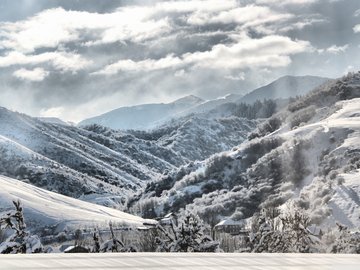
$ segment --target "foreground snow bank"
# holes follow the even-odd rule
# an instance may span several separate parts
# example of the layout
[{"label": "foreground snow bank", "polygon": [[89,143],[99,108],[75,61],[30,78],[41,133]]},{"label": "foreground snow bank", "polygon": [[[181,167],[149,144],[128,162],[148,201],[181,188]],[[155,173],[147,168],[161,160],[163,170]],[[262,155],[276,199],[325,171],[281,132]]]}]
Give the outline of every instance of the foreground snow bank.
[{"label": "foreground snow bank", "polygon": [[141,226],[145,223],[154,223],[156,221],[148,220],[113,209],[79,200],[48,191],[42,189],[8,177],[0,176],[0,213],[11,209],[13,200],[21,200],[24,210],[25,219],[29,227],[39,227],[60,224],[66,227],[74,227],[88,225],[105,225],[109,222],[117,223],[130,226]]},{"label": "foreground snow bank", "polygon": [[201,269],[245,269],[249,270],[256,269],[306,269],[334,269],[351,270],[360,268],[360,257],[355,255],[304,254],[235,254],[219,253],[215,254],[177,253],[129,253],[125,254],[113,253],[107,253],[105,254],[56,254],[22,255],[11,256],[5,255],[1,256],[1,269],[40,269],[90,269],[94,270],[101,269],[165,269],[180,270],[190,269],[194,270]]}]

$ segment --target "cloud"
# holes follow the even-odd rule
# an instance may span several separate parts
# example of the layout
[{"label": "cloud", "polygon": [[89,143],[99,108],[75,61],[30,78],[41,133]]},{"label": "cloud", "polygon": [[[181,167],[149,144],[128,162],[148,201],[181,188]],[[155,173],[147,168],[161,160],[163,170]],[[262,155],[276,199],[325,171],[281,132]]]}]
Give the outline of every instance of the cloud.
[{"label": "cloud", "polygon": [[47,77],[49,74],[50,73],[42,68],[36,68],[32,70],[21,68],[13,73],[13,76],[23,80],[36,81],[43,81],[45,77]]},{"label": "cloud", "polygon": [[184,63],[180,58],[169,55],[164,58],[158,59],[159,60],[149,59],[135,62],[135,61],[129,59],[125,60],[121,60],[113,64],[107,66],[102,70],[92,74],[99,74],[110,75],[118,73],[118,71],[150,71],[164,69],[178,66]]},{"label": "cloud", "polygon": [[343,53],[350,47],[348,46],[350,45],[346,44],[342,46],[333,45],[325,49],[318,49],[317,51],[321,54],[327,52],[325,53],[336,54]]},{"label": "cloud", "polygon": [[356,33],[360,33],[360,24],[357,25],[353,27],[353,31]]},{"label": "cloud", "polygon": [[[64,10],[63,8],[54,8],[43,11],[34,16],[22,21],[1,23],[0,42],[0,47],[27,53],[32,52],[40,48],[55,48],[68,42],[83,41],[85,45],[96,45],[105,43],[133,41],[134,42],[140,42],[157,37],[165,33],[169,32],[172,28],[168,19],[163,13],[183,13],[197,11],[209,11],[214,12],[228,9],[233,7],[237,4],[235,0],[206,0],[204,1],[176,1],[162,2],[152,6],[137,6],[135,5],[122,7],[111,13],[94,13],[83,11]],[[86,40],[85,37],[87,32],[91,32],[92,40]]]},{"label": "cloud", "polygon": [[39,113],[41,117],[54,117],[58,118],[62,116],[64,114],[65,110],[63,107],[51,107],[53,108],[45,109],[40,110],[40,113]]},{"label": "cloud", "polygon": [[286,24],[288,24],[284,27],[280,28],[279,32],[283,32],[282,33],[294,30],[301,30],[305,28],[306,27],[311,26],[313,25],[327,22],[328,21],[324,18],[320,18],[322,17],[317,14],[315,14],[311,16],[299,16],[292,22],[287,21]]},{"label": "cloud", "polygon": [[287,37],[273,35],[257,39],[248,38],[250,37],[243,38],[236,43],[228,45],[220,44],[213,46],[211,50],[202,52],[186,53],[179,57],[173,55],[169,55],[160,59],[147,59],[140,61],[134,61],[129,59],[125,60],[121,60],[113,64],[107,66],[94,74],[112,75],[122,71],[150,71],[162,69],[182,67],[186,65],[210,69],[241,69],[261,67],[281,67],[286,66],[291,62],[290,55],[307,51],[312,48],[308,42],[298,40],[294,41]]},{"label": "cloud", "polygon": [[36,55],[28,55],[18,52],[12,51],[4,56],[0,56],[0,67],[7,67],[17,65],[29,65],[46,64],[50,64],[54,68],[61,71],[66,72],[76,72],[87,67],[93,62],[84,58],[78,54],[65,52],[48,52]]},{"label": "cloud", "polygon": [[245,79],[245,73],[243,72],[241,72],[236,75],[227,75],[223,78],[230,80],[237,81],[244,81]]},{"label": "cloud", "polygon": [[283,14],[273,11],[268,7],[249,5],[244,7],[240,7],[225,11],[223,11],[217,14],[206,12],[195,12],[188,18],[187,22],[191,24],[198,25],[221,23],[225,24],[236,23],[244,26],[245,27],[255,26],[264,24],[283,20],[291,18],[293,16],[290,14]]},{"label": "cloud", "polygon": [[257,0],[256,3],[259,4],[270,4],[283,5],[281,6],[288,5],[302,5],[311,4],[320,0],[280,0],[282,1],[276,0]]},{"label": "cloud", "polygon": [[151,19],[145,20],[148,15],[148,11],[139,7],[135,8],[124,8],[116,12],[103,14],[80,11],[67,11],[62,8],[57,8],[46,10],[26,20],[15,22],[2,23],[0,26],[2,30],[0,34],[1,39],[0,43],[0,47],[15,50],[22,52],[32,52],[40,48],[55,48],[61,45],[69,42],[80,41],[84,40],[84,33],[91,32],[94,37],[94,42],[103,43],[128,40],[139,41],[145,40],[150,37],[156,36],[160,33],[168,31],[170,27],[166,19],[153,20]]},{"label": "cloud", "polygon": [[355,18],[356,17],[360,16],[360,9],[356,10],[354,13]]}]

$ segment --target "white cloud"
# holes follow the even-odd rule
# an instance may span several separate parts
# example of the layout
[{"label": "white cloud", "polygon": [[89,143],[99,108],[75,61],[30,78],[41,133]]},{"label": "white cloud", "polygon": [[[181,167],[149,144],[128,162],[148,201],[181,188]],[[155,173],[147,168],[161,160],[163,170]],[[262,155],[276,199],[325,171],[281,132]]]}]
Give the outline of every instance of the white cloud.
[{"label": "white cloud", "polygon": [[188,65],[210,69],[239,69],[263,67],[281,67],[286,66],[291,62],[290,55],[299,53],[310,50],[312,46],[307,42],[298,40],[294,41],[287,37],[273,35],[264,37],[259,39],[252,39],[248,37],[243,38],[234,44],[227,45],[221,44],[213,46],[211,50],[202,52],[186,53],[179,57],[169,55],[164,58],[158,59],[147,59],[140,61],[134,61],[129,59],[125,60],[121,60],[113,64],[107,66],[94,74],[112,75],[122,71],[147,71],[171,68],[176,68]]},{"label": "white cloud", "polygon": [[174,73],[175,78],[176,77],[184,77],[186,73],[184,69],[182,69],[177,71]]},{"label": "white cloud", "polygon": [[301,5],[310,4],[318,1],[320,0],[279,0],[257,0],[256,3],[259,4],[268,4],[285,5]]},{"label": "white cloud", "polygon": [[355,18],[356,17],[360,16],[360,9],[356,10],[354,13]]},{"label": "white cloud", "polygon": [[[67,42],[82,41],[86,45],[127,41],[140,42],[160,36],[165,33],[171,31],[172,27],[166,13],[180,13],[198,11],[207,11],[212,12],[224,10],[235,7],[238,3],[234,0],[207,0],[203,1],[174,1],[164,2],[151,6],[130,6],[122,7],[111,13],[93,13],[82,11],[68,11],[61,8],[50,9],[43,11],[32,17],[22,21],[1,23],[0,42],[0,47],[27,53],[32,52],[39,48],[55,48]],[[85,40],[85,33],[92,33],[92,40]]]},{"label": "white cloud", "polygon": [[107,66],[102,70],[92,74],[99,74],[110,75],[118,73],[120,71],[148,71],[164,69],[178,66],[182,64],[182,60],[180,58],[169,55],[163,58],[156,60],[152,59],[148,59],[140,61],[135,62],[135,61],[129,59],[125,60],[121,60],[113,64]]},{"label": "white cloud", "polygon": [[327,22],[327,20],[323,18],[317,16],[313,18],[302,18],[300,17],[296,18],[296,22],[292,23],[293,22],[289,22],[287,26],[284,27],[279,30],[281,32],[285,32],[293,30],[300,30],[304,28],[315,24]]},{"label": "white cloud", "polygon": [[227,75],[226,74],[225,79],[236,81],[241,81],[245,80],[245,73],[243,72],[241,72],[236,75]]},{"label": "white cloud", "polygon": [[236,23],[242,25],[245,27],[255,26],[273,22],[280,21],[291,18],[293,16],[290,14],[284,14],[276,12],[267,7],[262,6],[248,5],[249,6],[239,7],[221,12],[216,14],[208,12],[195,12],[188,18],[187,22],[191,24],[198,25],[202,25],[214,23],[225,23],[223,24]]},{"label": "white cloud", "polygon": [[40,116],[43,117],[54,117],[59,118],[64,114],[65,110],[63,107],[51,107],[53,108],[45,109],[41,109],[40,112]]},{"label": "white cloud", "polygon": [[150,19],[145,20],[148,14],[145,9],[139,7],[137,8],[128,8],[112,13],[103,14],[80,11],[67,11],[61,8],[51,9],[42,12],[37,15],[26,20],[12,23],[5,23],[1,24],[2,32],[0,32],[1,41],[0,42],[0,47],[25,52],[32,52],[37,49],[50,47],[55,48],[64,43],[83,40],[85,32],[91,31],[94,36],[94,43],[104,43],[129,40],[136,41],[141,41],[167,31],[171,28],[166,18],[155,20]]},{"label": "white cloud", "polygon": [[333,45],[327,48],[323,49],[318,49],[317,52],[321,54],[324,53],[336,54],[343,53],[350,47],[348,46],[350,45],[346,44],[342,46]]},{"label": "white cloud", "polygon": [[357,25],[353,27],[353,31],[356,33],[360,33],[360,24]]},{"label": "white cloud", "polygon": [[55,69],[66,72],[66,71],[75,72],[85,68],[91,64],[91,61],[84,58],[77,54],[65,52],[49,52],[36,55],[28,55],[18,52],[13,51],[5,55],[0,57],[0,67],[7,67],[17,65],[27,65],[48,64],[52,65]]},{"label": "white cloud", "polygon": [[339,46],[333,45],[326,49],[327,52],[331,53],[336,54],[344,52],[348,49],[349,45],[347,44],[343,46]]},{"label": "white cloud", "polygon": [[32,70],[21,68],[13,73],[14,76],[18,78],[23,80],[36,81],[43,81],[45,77],[47,77],[49,74],[50,73],[42,68],[36,68]]}]

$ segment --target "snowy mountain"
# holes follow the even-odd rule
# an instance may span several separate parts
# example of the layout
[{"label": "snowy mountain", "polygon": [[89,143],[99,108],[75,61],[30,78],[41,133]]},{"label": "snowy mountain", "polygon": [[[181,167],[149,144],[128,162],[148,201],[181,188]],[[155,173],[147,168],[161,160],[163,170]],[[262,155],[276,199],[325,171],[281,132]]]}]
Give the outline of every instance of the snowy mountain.
[{"label": "snowy mountain", "polygon": [[285,99],[305,94],[314,88],[330,80],[331,79],[313,76],[285,76],[267,85],[252,91],[244,96],[235,94],[231,94],[215,99],[205,101],[193,95],[187,96],[167,104],[147,104],[130,107],[122,107],[101,115],[81,121],[78,125],[82,127],[91,124],[97,124],[114,129],[127,130],[131,129],[136,130],[148,130],[157,128],[169,121],[177,119],[192,114],[205,113],[218,108],[219,106],[230,103],[240,103],[242,102],[251,103],[257,100],[272,99]]},{"label": "snowy mountain", "polygon": [[284,99],[292,97],[301,96],[306,94],[310,91],[328,81],[332,79],[327,78],[312,76],[284,76],[269,84],[262,87],[256,89],[248,93],[238,100],[238,102],[242,102],[251,103],[257,100],[270,99],[277,99],[281,98]]},{"label": "snowy mountain", "polygon": [[113,205],[120,205],[125,203],[127,197],[148,181],[161,175],[164,170],[171,170],[188,161],[176,153],[153,142],[138,139],[131,135],[120,133],[113,134],[112,131],[101,127],[93,126],[86,130],[75,127],[46,123],[22,114],[12,112],[4,108],[0,108],[0,173],[17,179],[28,179],[30,183],[49,190],[77,198],[85,194],[101,194],[106,197],[110,193],[111,200],[105,200],[102,204]]},{"label": "snowy mountain", "polygon": [[162,103],[158,104],[147,104],[130,107],[122,107],[101,115],[81,121],[78,126],[84,126],[92,124],[97,124],[114,129],[126,130],[131,129],[136,129],[145,130],[153,128],[162,123],[170,119],[175,115],[183,112],[203,102],[202,98],[191,95],[166,104]]},{"label": "snowy mountain", "polygon": [[143,131],[130,131],[130,133],[139,138],[146,139],[154,141],[158,145],[177,153],[189,161],[203,160],[216,153],[231,149],[233,146],[237,145],[247,139],[247,135],[256,128],[256,125],[261,121],[247,119],[230,114],[226,117],[223,117],[209,113],[199,113],[175,119],[153,130],[147,132]]},{"label": "snowy mountain", "polygon": [[55,233],[57,230],[62,231],[66,228],[71,229],[87,226],[106,226],[110,221],[116,224],[120,224],[128,226],[143,226],[144,223],[151,224],[157,223],[151,220],[145,220],[139,217],[135,216],[110,208],[90,203],[75,199],[42,189],[20,181],[6,177],[0,176],[0,183],[1,187],[0,194],[0,214],[13,208],[12,200],[20,200],[23,206],[25,219],[28,227],[34,230],[45,227],[54,227]]},{"label": "snowy mountain", "polygon": [[309,93],[304,97],[297,100],[264,122],[249,136],[249,140],[231,150],[214,155],[204,161],[191,163],[147,185],[144,193],[138,195],[131,203],[132,211],[139,212],[149,217],[183,209],[193,209],[209,224],[214,225],[222,219],[230,217],[235,220],[249,217],[261,208],[268,207],[282,206],[290,199],[294,200],[309,213],[312,223],[334,226],[336,221],[351,227],[360,226],[360,206],[359,202],[360,186],[358,179],[360,175],[360,73],[355,73],[335,81],[329,82]]},{"label": "snowy mountain", "polygon": [[0,113],[0,174],[19,179],[26,179],[33,185],[65,195],[89,201],[108,206],[125,209],[129,198],[135,193],[144,188],[150,180],[161,178],[164,173],[176,170],[181,166],[197,159],[202,160],[220,151],[228,150],[244,141],[249,133],[255,129],[258,120],[249,120],[234,116],[224,117],[211,116],[207,114],[181,118],[177,121],[171,122],[152,132],[137,132],[127,133],[113,130],[97,125],[91,125],[84,128],[44,122],[37,119],[1,108]]}]

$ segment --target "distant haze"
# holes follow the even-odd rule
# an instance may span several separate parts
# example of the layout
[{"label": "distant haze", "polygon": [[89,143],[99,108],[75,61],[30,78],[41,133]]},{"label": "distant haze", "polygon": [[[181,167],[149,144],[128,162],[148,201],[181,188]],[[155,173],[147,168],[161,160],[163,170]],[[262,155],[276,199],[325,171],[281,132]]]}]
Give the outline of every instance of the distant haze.
[{"label": "distant haze", "polygon": [[58,117],[64,120],[77,122],[121,107],[149,103],[167,103],[184,96],[192,94],[206,100],[232,93],[243,95],[284,75],[311,75],[334,78],[341,76],[349,71],[360,69],[360,0],[288,0],[284,1],[266,0],[215,0],[151,1],[110,0],[104,1],[86,0],[68,1],[52,0],[1,0],[0,5],[0,106],[40,117]]}]

